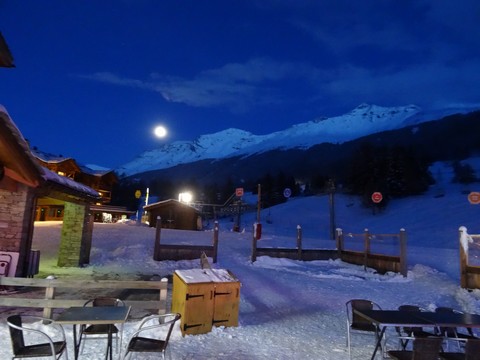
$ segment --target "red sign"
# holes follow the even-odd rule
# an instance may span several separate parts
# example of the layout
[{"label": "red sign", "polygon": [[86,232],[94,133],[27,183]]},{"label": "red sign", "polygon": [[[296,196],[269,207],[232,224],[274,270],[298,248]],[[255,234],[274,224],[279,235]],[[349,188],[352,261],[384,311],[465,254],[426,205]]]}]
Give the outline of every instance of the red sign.
[{"label": "red sign", "polygon": [[468,196],[468,201],[472,204],[480,204],[480,192],[470,192]]},{"label": "red sign", "polygon": [[235,193],[236,196],[238,197],[242,197],[244,194],[244,189],[242,188],[236,188]]},{"label": "red sign", "polygon": [[371,197],[372,201],[375,203],[380,203],[382,201],[383,197],[382,193],[380,192],[374,192]]}]

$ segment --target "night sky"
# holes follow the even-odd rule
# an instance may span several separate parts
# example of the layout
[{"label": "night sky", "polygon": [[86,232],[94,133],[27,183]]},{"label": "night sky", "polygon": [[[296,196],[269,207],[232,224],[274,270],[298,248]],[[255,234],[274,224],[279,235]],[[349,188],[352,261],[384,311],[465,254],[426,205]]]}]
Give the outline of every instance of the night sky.
[{"label": "night sky", "polygon": [[[0,0],[0,29],[14,57],[16,68],[0,68],[0,101],[31,145],[46,152],[75,158],[80,164],[95,164],[111,168],[124,164],[142,152],[172,141],[193,140],[199,136],[235,127],[260,135],[285,129],[294,124],[321,117],[341,115],[364,103],[388,106],[415,104],[427,110],[451,106],[480,107],[480,2],[476,0],[228,0]],[[168,127],[169,135],[163,139],[154,138],[153,127],[160,123]]]}]

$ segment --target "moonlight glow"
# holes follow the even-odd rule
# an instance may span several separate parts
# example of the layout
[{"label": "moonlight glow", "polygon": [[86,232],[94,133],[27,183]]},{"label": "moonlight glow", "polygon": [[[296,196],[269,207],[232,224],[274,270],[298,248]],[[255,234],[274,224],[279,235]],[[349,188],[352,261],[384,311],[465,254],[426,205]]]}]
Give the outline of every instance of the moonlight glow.
[{"label": "moonlight glow", "polygon": [[155,136],[159,138],[164,138],[167,134],[167,129],[163,126],[160,125],[155,127],[154,132]]}]

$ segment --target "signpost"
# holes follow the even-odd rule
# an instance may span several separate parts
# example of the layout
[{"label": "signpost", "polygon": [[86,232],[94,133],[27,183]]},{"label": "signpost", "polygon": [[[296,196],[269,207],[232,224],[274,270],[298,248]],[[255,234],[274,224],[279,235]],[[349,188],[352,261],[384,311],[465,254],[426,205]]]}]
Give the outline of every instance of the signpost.
[{"label": "signpost", "polygon": [[373,194],[372,192],[371,198],[373,202],[377,204],[381,202],[383,200],[383,196],[381,192],[374,192]]},{"label": "signpost", "polygon": [[[237,221],[235,225],[234,226],[234,231],[240,232],[241,214],[241,207],[242,203],[241,198],[240,201],[237,201]],[[235,197],[242,198],[244,194],[244,189],[242,188],[236,188],[235,191]]]},{"label": "signpost", "polygon": [[476,204],[480,204],[480,192],[470,192],[468,196],[468,200],[471,204],[476,205]]}]

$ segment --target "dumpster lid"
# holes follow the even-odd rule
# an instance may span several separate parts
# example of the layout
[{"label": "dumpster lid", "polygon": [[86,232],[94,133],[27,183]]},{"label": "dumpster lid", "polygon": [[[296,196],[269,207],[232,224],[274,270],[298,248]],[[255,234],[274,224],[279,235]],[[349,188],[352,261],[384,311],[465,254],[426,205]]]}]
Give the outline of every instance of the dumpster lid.
[{"label": "dumpster lid", "polygon": [[231,272],[225,269],[189,269],[185,270],[176,270],[175,273],[186,283],[197,283],[220,282],[237,282],[238,280]]}]

